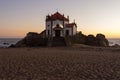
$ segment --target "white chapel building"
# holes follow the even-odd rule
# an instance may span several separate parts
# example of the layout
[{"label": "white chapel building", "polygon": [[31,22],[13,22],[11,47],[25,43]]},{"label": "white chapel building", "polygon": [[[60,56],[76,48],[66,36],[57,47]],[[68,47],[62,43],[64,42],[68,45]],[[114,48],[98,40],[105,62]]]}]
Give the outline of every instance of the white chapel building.
[{"label": "white chapel building", "polygon": [[49,37],[59,37],[72,36],[76,35],[77,31],[77,26],[75,22],[71,23],[69,23],[69,15],[67,18],[63,15],[58,12],[57,12],[52,15],[47,15],[46,18],[46,36]]}]

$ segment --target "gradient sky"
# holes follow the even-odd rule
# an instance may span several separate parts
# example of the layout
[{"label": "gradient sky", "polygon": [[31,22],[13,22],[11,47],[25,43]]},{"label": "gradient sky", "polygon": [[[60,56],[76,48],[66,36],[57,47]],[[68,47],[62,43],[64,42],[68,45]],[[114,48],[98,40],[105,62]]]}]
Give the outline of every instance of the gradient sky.
[{"label": "gradient sky", "polygon": [[40,33],[41,31],[45,29],[45,19],[46,15],[55,13],[58,10],[60,13],[65,15],[65,16],[69,15],[71,22],[75,19],[76,22],[78,26],[78,31],[82,31],[84,34],[89,35],[87,34],[92,34],[96,35],[97,33],[101,33],[105,34],[107,38],[120,38],[120,0],[0,0],[0,38],[5,37],[23,37],[25,36],[27,32],[36,32]]}]

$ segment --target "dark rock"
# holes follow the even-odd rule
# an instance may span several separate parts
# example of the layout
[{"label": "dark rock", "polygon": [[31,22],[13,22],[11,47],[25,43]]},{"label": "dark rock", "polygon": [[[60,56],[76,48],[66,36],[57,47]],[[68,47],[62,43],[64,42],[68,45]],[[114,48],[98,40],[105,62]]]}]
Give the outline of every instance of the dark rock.
[{"label": "dark rock", "polygon": [[101,46],[109,46],[109,42],[108,41],[105,37],[105,35],[101,34],[97,34],[96,36],[97,42],[98,40],[98,45]]},{"label": "dark rock", "polygon": [[105,35],[101,34],[97,34],[96,37],[94,35],[90,35],[86,36],[87,35],[82,34],[82,32],[78,32],[77,35],[69,38],[68,38],[70,42],[71,40],[71,43],[76,44],[76,43],[79,44],[83,44],[93,46],[101,46],[102,47],[109,46],[109,42],[108,41],[105,37]]},{"label": "dark rock", "polygon": [[111,47],[120,47],[120,45],[119,44],[115,44]]},{"label": "dark rock", "polygon": [[85,44],[86,42],[87,36],[83,34],[81,33],[83,32],[79,32],[76,34],[77,35],[70,38],[73,39],[74,42],[80,44]]},{"label": "dark rock", "polygon": [[46,46],[46,43],[47,39],[41,37],[38,33],[30,32],[29,32],[25,38],[24,38],[15,45],[17,47],[33,47],[42,46]]},{"label": "dark rock", "polygon": [[39,34],[42,38],[46,38],[46,30],[43,31]]},{"label": "dark rock", "polygon": [[96,38],[105,39],[105,35],[101,34],[97,34],[96,37]]},{"label": "dark rock", "polygon": [[85,43],[86,45],[97,46],[97,42],[96,37],[95,37],[92,35],[88,35]]},{"label": "dark rock", "polygon": [[15,47],[31,47],[46,46],[63,46],[75,44],[84,44],[92,46],[103,46],[101,47],[109,46],[109,42],[108,41],[103,34],[97,34],[96,37],[94,35],[90,35],[86,36],[87,35],[82,34],[82,32],[77,33],[75,36],[68,36],[64,38],[60,37],[58,38],[54,38],[50,39],[45,37],[45,31],[43,31],[43,32],[39,34],[34,32],[30,32],[27,34],[25,38],[24,38],[16,44],[15,43]]},{"label": "dark rock", "polygon": [[17,47],[13,44],[12,44],[8,47],[11,48]]},{"label": "dark rock", "polygon": [[7,42],[3,43],[5,45],[9,45],[9,43],[5,43]]}]

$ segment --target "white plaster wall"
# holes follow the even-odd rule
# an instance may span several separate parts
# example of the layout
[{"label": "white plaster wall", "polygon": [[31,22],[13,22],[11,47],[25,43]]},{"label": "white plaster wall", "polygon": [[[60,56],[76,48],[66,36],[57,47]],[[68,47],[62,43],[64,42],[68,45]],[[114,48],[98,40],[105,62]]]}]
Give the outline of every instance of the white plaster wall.
[{"label": "white plaster wall", "polygon": [[63,36],[63,32],[65,32],[61,30],[61,32],[60,36]]},{"label": "white plaster wall", "polygon": [[[46,29],[51,29],[51,21],[47,21],[46,24]],[[48,27],[48,25],[49,25],[49,26]]]},{"label": "white plaster wall", "polygon": [[64,22],[64,26],[65,28],[67,23],[68,24],[70,23],[67,21]]},{"label": "white plaster wall", "polygon": [[77,28],[74,24],[73,31],[73,35],[76,35],[77,31]]},{"label": "white plaster wall", "polygon": [[64,33],[66,36],[66,30],[69,30],[69,35],[72,36],[72,28],[64,28]]},{"label": "white plaster wall", "polygon": [[63,28],[63,21],[58,20],[54,20],[53,23],[53,28],[56,27],[57,23],[58,24]]},{"label": "white plaster wall", "polygon": [[67,24],[70,22],[68,21],[63,22],[66,24]]},{"label": "white plaster wall", "polygon": [[[59,20],[54,20],[53,23],[53,27],[51,24],[51,21],[47,21],[46,24],[46,35],[48,35],[48,30],[50,30],[50,33],[49,33],[51,36],[51,25],[54,29],[54,26],[55,28],[57,24],[61,25],[59,26],[63,28],[63,25],[65,26],[64,30],[62,31],[61,32],[61,36],[65,36],[67,34],[65,34],[67,29],[68,31],[69,29],[69,35],[73,36],[72,35],[72,28],[67,28],[66,25],[67,23],[68,25],[69,21],[65,21],[64,24],[63,23],[63,21]],[[77,29],[75,25],[73,28],[73,34],[74,36],[77,32]],[[54,32],[53,30],[52,35],[55,36],[55,31]],[[48,27],[48,25],[49,25],[49,26]]]},{"label": "white plaster wall", "polygon": [[[49,33],[51,36],[51,21],[47,21],[46,24],[46,35],[48,35],[48,30],[50,30],[50,33]],[[49,25],[49,26],[48,27],[48,25]]]}]

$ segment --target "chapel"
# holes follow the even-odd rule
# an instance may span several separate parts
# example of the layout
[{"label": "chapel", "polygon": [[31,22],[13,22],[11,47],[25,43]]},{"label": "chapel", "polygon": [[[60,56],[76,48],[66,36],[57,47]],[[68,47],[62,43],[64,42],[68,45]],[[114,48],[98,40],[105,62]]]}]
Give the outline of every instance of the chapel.
[{"label": "chapel", "polygon": [[71,23],[70,24],[69,17],[70,16],[65,17],[63,13],[63,16],[61,13],[57,12],[56,13],[49,15],[46,16],[46,21],[45,26],[46,24],[46,31],[45,29],[46,33],[46,36],[49,37],[61,37],[72,36],[76,35],[77,31],[77,26],[75,22],[75,21]]}]

